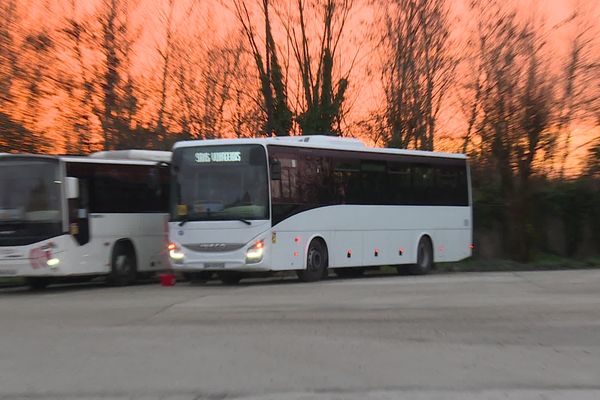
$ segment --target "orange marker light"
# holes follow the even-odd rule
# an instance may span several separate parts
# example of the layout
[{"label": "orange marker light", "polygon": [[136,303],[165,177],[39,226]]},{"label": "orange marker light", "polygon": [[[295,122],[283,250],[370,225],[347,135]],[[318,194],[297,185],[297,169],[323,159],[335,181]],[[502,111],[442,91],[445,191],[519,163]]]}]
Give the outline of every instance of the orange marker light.
[{"label": "orange marker light", "polygon": [[176,250],[176,245],[173,243],[169,243],[167,247],[168,250],[171,251]]}]

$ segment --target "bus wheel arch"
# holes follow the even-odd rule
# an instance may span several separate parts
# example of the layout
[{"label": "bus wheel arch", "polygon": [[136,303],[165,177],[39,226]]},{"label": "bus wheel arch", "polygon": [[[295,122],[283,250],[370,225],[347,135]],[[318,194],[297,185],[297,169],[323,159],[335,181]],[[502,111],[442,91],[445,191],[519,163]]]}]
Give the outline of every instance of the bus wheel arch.
[{"label": "bus wheel arch", "polygon": [[409,272],[413,275],[424,275],[430,273],[434,265],[434,251],[433,240],[428,233],[422,233],[420,237],[415,249],[415,263],[409,266]]},{"label": "bus wheel arch", "polygon": [[315,282],[326,276],[329,265],[329,255],[327,243],[321,235],[314,235],[308,242],[305,253],[306,255],[304,263],[304,269],[297,271],[297,274],[300,279],[305,282]]},{"label": "bus wheel arch", "polygon": [[129,239],[119,239],[114,243],[111,255],[111,270],[108,279],[110,283],[115,286],[124,286],[132,284],[136,280],[138,258],[134,243]]}]

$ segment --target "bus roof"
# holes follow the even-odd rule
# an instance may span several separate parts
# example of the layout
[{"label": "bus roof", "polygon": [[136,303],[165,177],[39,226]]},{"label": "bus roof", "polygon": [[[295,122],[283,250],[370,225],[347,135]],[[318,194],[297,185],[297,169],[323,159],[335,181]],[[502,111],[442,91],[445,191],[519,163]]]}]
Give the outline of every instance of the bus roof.
[{"label": "bus roof", "polygon": [[42,159],[58,159],[71,162],[113,163],[122,164],[150,165],[158,163],[170,163],[171,159],[171,152],[167,151],[135,150],[117,150],[113,151],[105,151],[93,153],[87,156],[44,155],[38,154],[16,153],[0,153],[1,157],[28,157]]},{"label": "bus roof", "polygon": [[457,153],[448,153],[403,149],[367,147],[360,139],[317,135],[313,136],[299,136],[252,138],[218,139],[183,141],[175,143],[173,149],[189,147],[212,145],[258,144],[263,145],[278,145],[295,147],[322,149],[354,151],[371,152],[385,154],[410,155],[417,156],[466,159],[466,155]]},{"label": "bus roof", "polygon": [[90,158],[117,160],[126,160],[149,161],[170,163],[171,159],[171,152],[167,151],[141,150],[117,150],[96,152],[89,155]]}]

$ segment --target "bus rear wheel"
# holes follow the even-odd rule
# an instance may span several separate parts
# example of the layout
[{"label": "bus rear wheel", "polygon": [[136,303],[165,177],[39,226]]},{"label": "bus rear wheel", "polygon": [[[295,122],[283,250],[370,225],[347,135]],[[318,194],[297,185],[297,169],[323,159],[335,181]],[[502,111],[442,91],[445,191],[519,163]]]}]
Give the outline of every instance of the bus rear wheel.
[{"label": "bus rear wheel", "polygon": [[306,269],[298,271],[296,272],[301,281],[306,282],[312,282],[319,281],[326,273],[328,265],[328,255],[326,246],[320,239],[313,239],[310,244],[307,253]]},{"label": "bus rear wheel", "polygon": [[126,286],[135,282],[137,269],[135,253],[132,247],[124,243],[118,243],[115,247],[112,258],[111,267],[111,272],[108,279],[110,284],[114,286]]},{"label": "bus rear wheel", "polygon": [[420,240],[417,249],[417,260],[416,264],[410,265],[408,269],[408,272],[413,275],[424,275],[430,273],[433,267],[433,247],[431,241],[428,236],[423,236]]}]

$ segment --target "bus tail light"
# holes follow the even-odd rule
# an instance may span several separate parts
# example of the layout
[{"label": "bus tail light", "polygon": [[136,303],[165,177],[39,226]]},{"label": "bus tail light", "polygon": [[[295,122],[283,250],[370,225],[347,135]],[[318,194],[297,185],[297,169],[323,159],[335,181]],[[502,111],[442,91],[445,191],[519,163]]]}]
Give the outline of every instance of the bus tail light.
[{"label": "bus tail light", "polygon": [[259,240],[247,250],[246,257],[246,264],[257,263],[261,261],[262,261],[264,253],[264,242],[263,240]]}]

